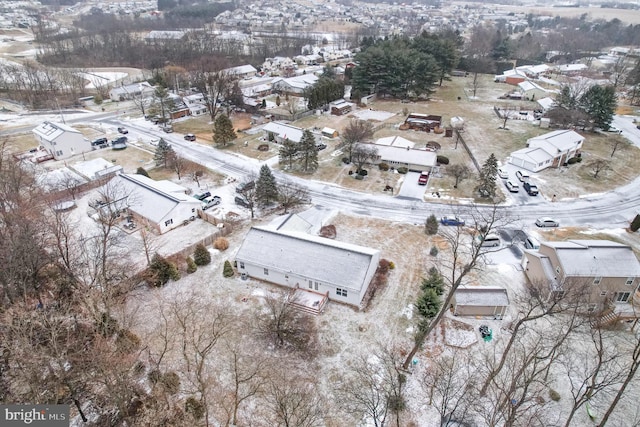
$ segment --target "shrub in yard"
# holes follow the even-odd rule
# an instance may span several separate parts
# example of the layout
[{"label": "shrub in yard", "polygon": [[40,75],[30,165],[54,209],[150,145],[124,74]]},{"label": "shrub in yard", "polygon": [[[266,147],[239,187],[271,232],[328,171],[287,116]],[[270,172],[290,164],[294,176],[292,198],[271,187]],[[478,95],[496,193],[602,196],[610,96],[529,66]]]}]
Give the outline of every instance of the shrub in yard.
[{"label": "shrub in yard", "polygon": [[549,389],[549,396],[552,400],[557,402],[558,401],[561,399],[561,395],[556,391],[553,389]]},{"label": "shrub in yard", "polygon": [[434,257],[438,255],[438,251],[439,252],[437,247],[433,246],[434,247],[431,247],[430,251],[430,255]]},{"label": "shrub in yard", "polygon": [[380,273],[384,274],[387,273],[390,268],[390,264],[391,264],[388,260],[384,259],[381,259],[379,262],[379,269]]},{"label": "shrub in yard", "polygon": [[100,94],[96,94],[93,99],[94,103],[97,105],[98,105],[102,104],[103,100],[103,98]]},{"label": "shrub in yard", "polygon": [[175,264],[172,264],[163,257],[157,254],[155,254],[152,259],[149,268],[151,275],[150,281],[153,286],[159,287],[165,285],[170,280],[177,280],[180,278],[180,274]]},{"label": "shrub in yard", "polygon": [[379,163],[378,166],[379,170],[384,171],[388,171],[389,169],[389,165],[386,163]]},{"label": "shrub in yard", "polygon": [[157,369],[153,369],[155,370],[151,370],[148,375],[148,379],[152,384],[156,384],[159,380],[160,381],[162,375],[160,371]]},{"label": "shrub in yard", "polygon": [[366,176],[368,175],[368,171],[364,169],[362,169],[357,173],[362,176]]},{"label": "shrub in yard", "polygon": [[175,372],[171,371],[161,376],[160,382],[164,385],[166,391],[170,394],[174,394],[179,391],[180,381],[179,376]]},{"label": "shrub in yard", "polygon": [[227,278],[232,277],[234,276],[234,272],[233,268],[231,264],[227,259],[224,264],[223,273],[223,277]]},{"label": "shrub in yard", "polygon": [[437,158],[437,163],[441,164],[442,165],[448,165],[449,163],[449,158],[445,156],[441,155],[438,155]]},{"label": "shrub in yard", "polygon": [[136,171],[136,174],[142,175],[148,178],[149,178],[149,175],[147,171],[142,167],[138,167]]},{"label": "shrub in yard", "polygon": [[213,246],[216,249],[223,251],[229,248],[229,243],[227,239],[223,237],[218,237],[214,242]]},{"label": "shrub in yard", "polygon": [[389,263],[389,269],[391,270],[395,269],[395,263],[391,261]]},{"label": "shrub in yard", "polygon": [[398,169],[397,167],[397,172],[401,174],[406,174],[408,172],[408,168],[406,167],[399,167]]},{"label": "shrub in yard", "polygon": [[582,162],[583,158],[581,157],[576,157],[578,163]]},{"label": "shrub in yard", "polygon": [[347,156],[344,157],[340,160],[345,164],[349,164],[350,162],[349,157],[345,157]]},{"label": "shrub in yard", "polygon": [[639,228],[640,230],[640,214],[637,214],[631,223],[630,228],[631,231],[634,232],[638,231]]},{"label": "shrub in yard", "polygon": [[139,337],[128,329],[123,329],[118,332],[116,339],[116,345],[119,350],[124,353],[129,353],[133,351],[139,347],[141,341]]},{"label": "shrub in yard", "polygon": [[273,133],[272,132],[268,132],[268,141],[274,141],[275,138]]},{"label": "shrub in yard", "polygon": [[439,225],[438,221],[434,214],[432,214],[426,219],[425,224],[425,233],[428,235],[433,235],[437,234]]},{"label": "shrub in yard", "polygon": [[186,261],[187,265],[187,270],[186,270],[188,274],[192,274],[193,273],[197,270],[197,266],[191,257],[187,257]]},{"label": "shrub in yard", "polygon": [[203,403],[194,397],[190,396],[185,403],[185,412],[190,413],[194,418],[194,419],[198,420],[202,419],[205,413],[205,409]]},{"label": "shrub in yard", "polygon": [[575,157],[571,158],[567,161],[567,164],[573,164],[577,163],[579,158]]},{"label": "shrub in yard", "polygon": [[269,145],[267,144],[260,144],[257,149],[260,151],[261,151],[265,152],[269,150]]},{"label": "shrub in yard", "polygon": [[197,266],[201,266],[208,265],[211,261],[211,256],[209,252],[204,245],[198,244],[195,249],[194,256],[194,261]]},{"label": "shrub in yard", "polygon": [[354,171],[350,170],[348,171],[348,175],[351,175],[349,176],[353,175]]}]

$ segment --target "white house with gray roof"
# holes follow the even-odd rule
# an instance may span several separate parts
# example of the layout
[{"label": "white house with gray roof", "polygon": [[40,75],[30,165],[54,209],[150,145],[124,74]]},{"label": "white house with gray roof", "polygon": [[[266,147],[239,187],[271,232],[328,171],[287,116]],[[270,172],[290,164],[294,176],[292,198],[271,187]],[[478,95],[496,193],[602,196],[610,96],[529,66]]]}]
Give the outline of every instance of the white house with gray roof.
[{"label": "white house with gray roof", "polygon": [[561,166],[571,158],[580,153],[585,138],[578,133],[572,130],[558,130],[527,140],[527,147],[511,153],[509,163],[533,172],[537,172],[550,167],[557,167]]},{"label": "white house with gray roof", "polygon": [[377,149],[378,157],[374,160],[373,164],[385,163],[394,168],[405,167],[409,170],[418,172],[425,171],[430,171],[437,165],[437,155],[435,151],[431,151],[424,149],[415,149],[406,144],[408,140],[401,138],[398,140],[393,136],[393,141],[389,142],[385,140],[384,143],[391,143],[399,145],[369,144]]},{"label": "white house with gray roof", "polygon": [[64,124],[45,121],[32,131],[39,144],[57,160],[61,160],[66,159],[78,154],[92,150],[89,140],[85,138],[81,132],[70,126]]},{"label": "white house with gray roof", "polygon": [[302,128],[296,127],[285,123],[274,121],[275,122],[270,122],[264,125],[262,129],[267,134],[264,136],[268,137],[270,133],[273,135],[274,139],[277,143],[283,143],[286,138],[293,142],[298,143],[301,141],[304,131]]},{"label": "white house with gray roof", "polygon": [[525,273],[531,282],[548,283],[551,291],[558,291],[562,292],[569,283],[575,283],[586,286],[591,292],[582,293],[586,301],[594,306],[606,307],[609,303],[618,304],[631,302],[633,298],[640,290],[640,264],[633,250],[630,246],[608,240],[569,240],[567,241],[541,242],[539,250],[524,250],[522,261]]},{"label": "white house with gray roof", "polygon": [[136,220],[153,228],[162,234],[179,226],[197,216],[197,210],[201,208],[202,202],[186,194],[185,188],[169,181],[156,181],[139,174],[118,174],[109,185],[115,186],[116,192],[126,198],[126,205],[130,213],[134,216]]},{"label": "white house with gray roof", "polygon": [[290,231],[285,228],[276,229],[272,227],[251,227],[235,257],[239,272],[253,278],[292,288],[301,288],[328,295],[329,299],[358,307],[360,306],[378,266],[380,255],[378,250],[324,238],[298,231]]}]

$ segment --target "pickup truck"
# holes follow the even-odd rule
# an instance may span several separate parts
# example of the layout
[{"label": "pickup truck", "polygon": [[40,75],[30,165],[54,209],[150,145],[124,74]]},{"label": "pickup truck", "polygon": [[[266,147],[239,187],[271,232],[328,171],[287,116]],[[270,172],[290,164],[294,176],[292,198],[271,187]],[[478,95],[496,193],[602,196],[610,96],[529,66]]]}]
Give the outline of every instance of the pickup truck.
[{"label": "pickup truck", "polygon": [[418,184],[421,185],[426,185],[428,181],[429,174],[430,173],[426,171],[422,171],[420,176],[418,180]]},{"label": "pickup truck", "polygon": [[524,190],[531,196],[537,196],[539,192],[537,186],[534,184],[530,184],[532,183],[525,182],[523,185]]}]

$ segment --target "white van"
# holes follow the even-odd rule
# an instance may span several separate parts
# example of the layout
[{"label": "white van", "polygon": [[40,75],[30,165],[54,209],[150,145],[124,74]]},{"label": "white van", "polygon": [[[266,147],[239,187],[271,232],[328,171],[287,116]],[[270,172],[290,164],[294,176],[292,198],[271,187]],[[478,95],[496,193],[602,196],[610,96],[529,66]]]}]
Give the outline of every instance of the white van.
[{"label": "white van", "polygon": [[501,242],[499,236],[496,234],[491,233],[483,237],[480,234],[479,238],[481,242],[481,246],[484,247],[493,247],[500,246]]}]

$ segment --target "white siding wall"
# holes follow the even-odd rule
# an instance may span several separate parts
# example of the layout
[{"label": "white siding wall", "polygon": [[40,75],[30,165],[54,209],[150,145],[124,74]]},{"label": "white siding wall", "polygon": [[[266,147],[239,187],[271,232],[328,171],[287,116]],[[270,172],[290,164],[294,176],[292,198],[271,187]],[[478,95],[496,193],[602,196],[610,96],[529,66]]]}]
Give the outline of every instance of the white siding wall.
[{"label": "white siding wall", "polygon": [[89,141],[87,141],[81,133],[65,132],[57,138],[55,138],[52,142],[37,135],[36,138],[41,145],[58,160],[66,159],[81,153],[91,151],[91,146]]},{"label": "white siding wall", "polygon": [[191,216],[197,216],[197,208],[200,207],[200,203],[183,202],[177,205],[172,211],[157,224],[160,233],[162,234],[182,225],[185,220],[189,220]]}]

